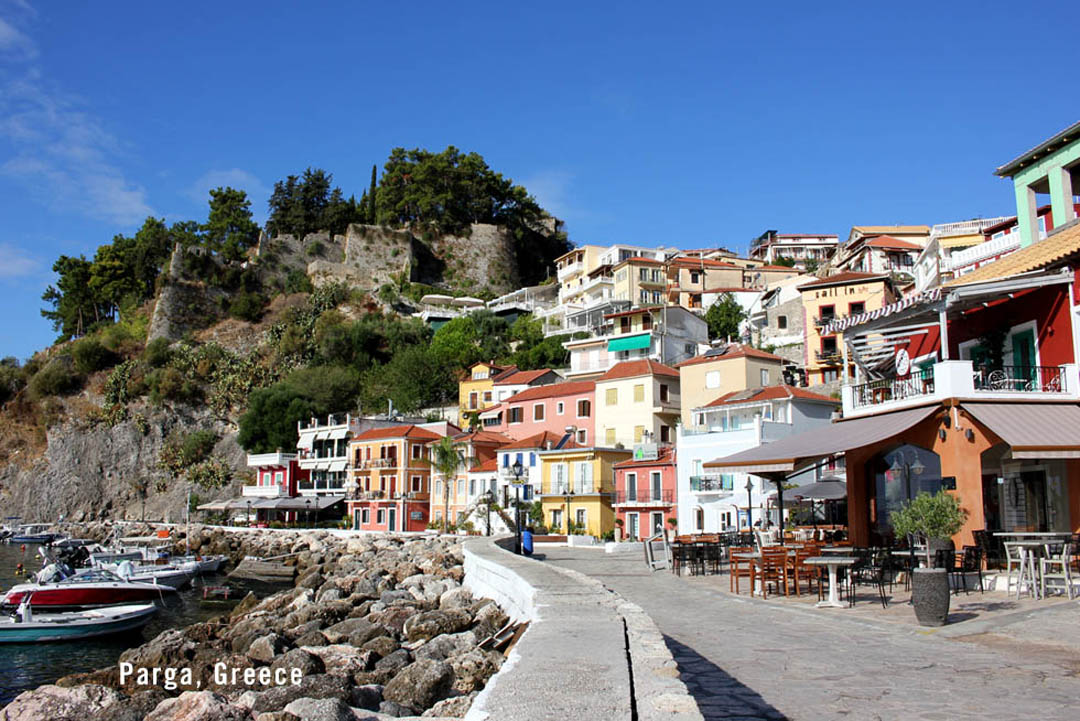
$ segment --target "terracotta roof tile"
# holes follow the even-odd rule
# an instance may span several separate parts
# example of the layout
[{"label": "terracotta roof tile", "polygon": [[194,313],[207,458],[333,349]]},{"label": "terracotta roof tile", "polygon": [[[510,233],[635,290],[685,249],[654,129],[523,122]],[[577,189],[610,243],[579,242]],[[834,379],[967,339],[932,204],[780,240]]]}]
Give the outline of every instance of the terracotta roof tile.
[{"label": "terracotta roof tile", "polygon": [[850,283],[873,280],[884,280],[888,278],[888,275],[850,271],[846,271],[824,278],[806,283],[799,286],[800,290],[808,288]]},{"label": "terracotta roof tile", "polygon": [[509,443],[512,439],[508,436],[500,432],[484,431],[471,431],[459,434],[453,437],[455,443],[473,442],[476,443],[493,443],[504,444]]},{"label": "terracotta roof tile", "polygon": [[1080,252],[1080,220],[1044,239],[1024,248],[1015,251],[999,259],[943,284],[948,287],[1004,278],[1045,268],[1068,258]]},{"label": "terracotta roof tile", "polygon": [[497,471],[497,458],[492,458],[485,461],[480,464],[469,469],[469,472],[493,472]]},{"label": "terracotta roof tile", "polygon": [[411,424],[381,428],[376,428],[361,433],[353,438],[354,441],[363,441],[393,438],[404,438],[428,441],[435,440],[442,438],[438,433]]},{"label": "terracotta roof tile", "polygon": [[659,448],[658,458],[651,460],[638,460],[630,459],[613,464],[614,468],[619,469],[637,467],[644,467],[660,465],[666,465],[675,463],[674,449],[667,447]]},{"label": "terracotta roof tile", "polygon": [[912,250],[922,250],[922,246],[887,235],[880,235],[872,238],[866,241],[866,245],[873,247]]},{"label": "terracotta roof tile", "polygon": [[512,403],[572,395],[580,395],[594,392],[596,384],[592,381],[574,381],[540,386],[526,389],[503,401],[504,405]]},{"label": "terracotta roof tile", "polygon": [[564,435],[548,431],[544,431],[513,442],[501,447],[499,450],[502,451],[537,448],[535,449],[543,449],[549,441],[554,448]]},{"label": "terracotta roof tile", "polygon": [[660,375],[678,378],[678,371],[666,365],[650,359],[641,360],[625,361],[618,363],[597,379],[597,382],[602,382],[647,375]]},{"label": "terracotta roof tile", "polygon": [[777,385],[739,391],[730,392],[705,405],[704,407],[712,407],[760,402],[770,400],[789,398],[835,403],[839,403],[838,400],[797,387],[786,385]]},{"label": "terracotta roof tile", "polygon": [[552,373],[551,369],[539,369],[535,370],[524,371],[516,370],[511,373],[498,376],[494,384],[497,385],[507,385],[530,384],[547,374]]},{"label": "terracotta roof tile", "polygon": [[750,357],[773,361],[782,362],[783,358],[774,354],[739,343],[731,343],[724,347],[712,349],[705,354],[687,360],[677,364],[676,368],[699,364],[745,357]]},{"label": "terracotta roof tile", "polygon": [[930,230],[929,226],[923,225],[913,225],[909,226],[903,225],[886,225],[884,226],[853,226],[851,230],[860,232],[866,235],[881,235],[891,233],[903,233],[907,234],[922,233],[930,234]]}]

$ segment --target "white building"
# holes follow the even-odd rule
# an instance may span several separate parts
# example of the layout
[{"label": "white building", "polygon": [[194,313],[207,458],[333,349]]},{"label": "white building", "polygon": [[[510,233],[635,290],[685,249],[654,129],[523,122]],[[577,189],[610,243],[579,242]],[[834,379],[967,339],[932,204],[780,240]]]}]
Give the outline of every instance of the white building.
[{"label": "white building", "polygon": [[836,252],[839,242],[837,235],[821,234],[782,234],[770,229],[751,242],[748,254],[750,258],[762,261],[767,264],[774,264],[781,259],[789,259],[794,261],[795,267],[806,271],[808,262],[812,265],[824,265]]},{"label": "white building", "polygon": [[[679,426],[677,446],[678,529],[688,533],[713,533],[746,528],[761,518],[768,497],[776,490],[775,485],[759,477],[743,473],[713,473],[703,466],[706,462],[745,450],[830,422],[839,401],[798,388],[780,385],[729,393],[701,408],[694,409],[689,427]],[[804,486],[826,475],[844,475],[842,458],[833,465],[807,471],[790,480]],[[748,479],[752,484],[748,495],[746,488]]]},{"label": "white building", "polygon": [[700,349],[708,345],[708,327],[705,321],[692,312],[680,306],[641,308],[604,315],[604,323],[590,338],[568,341],[562,344],[570,353],[570,368],[566,374],[568,379],[586,379],[603,374],[616,364],[624,361],[650,359],[671,366],[696,355]]},{"label": "white building", "polygon": [[360,418],[345,414],[331,414],[324,418],[312,418],[308,421],[298,421],[298,432],[297,455],[300,468],[310,472],[310,476],[298,484],[299,495],[344,495],[348,472],[348,441],[363,430]]}]

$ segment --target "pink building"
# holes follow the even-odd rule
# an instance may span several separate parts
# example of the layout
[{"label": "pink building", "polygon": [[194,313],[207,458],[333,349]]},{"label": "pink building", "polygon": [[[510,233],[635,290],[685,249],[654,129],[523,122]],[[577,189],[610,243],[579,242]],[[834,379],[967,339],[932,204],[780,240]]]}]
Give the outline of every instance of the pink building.
[{"label": "pink building", "polygon": [[262,522],[273,521],[287,522],[297,520],[295,510],[286,510],[275,508],[277,499],[297,497],[299,481],[308,481],[311,472],[299,467],[296,454],[277,451],[273,453],[257,454],[247,454],[247,467],[254,469],[255,478],[253,484],[242,486],[242,499],[251,505],[251,519]]},{"label": "pink building", "polygon": [[668,525],[668,518],[677,518],[677,484],[676,449],[669,447],[661,447],[655,459],[626,460],[614,465],[615,477],[615,497],[613,506],[616,520],[622,520],[624,536],[631,539],[643,539],[666,530],[673,533],[677,530]]},{"label": "pink building", "polygon": [[591,444],[594,439],[594,407],[595,385],[594,381],[577,381],[530,388],[516,394],[480,415],[484,430],[504,433],[515,440],[520,440],[546,431],[561,436],[567,427],[573,426],[575,430],[575,440],[581,444]]}]

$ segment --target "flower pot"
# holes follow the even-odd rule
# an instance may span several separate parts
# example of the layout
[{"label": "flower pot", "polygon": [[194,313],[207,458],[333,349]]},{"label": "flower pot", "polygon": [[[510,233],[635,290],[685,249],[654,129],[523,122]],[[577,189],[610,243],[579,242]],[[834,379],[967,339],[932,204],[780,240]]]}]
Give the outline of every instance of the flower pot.
[{"label": "flower pot", "polygon": [[911,584],[912,600],[918,622],[924,626],[943,626],[947,622],[951,596],[949,586],[948,572],[944,569],[917,568],[913,571]]},{"label": "flower pot", "polygon": [[614,538],[615,542],[621,542],[623,535],[623,531],[621,526],[616,526],[614,530]]},{"label": "flower pot", "polygon": [[952,540],[948,538],[930,538],[926,541],[929,552],[929,562],[932,566],[936,566],[936,556],[938,550],[953,550],[955,546]]}]

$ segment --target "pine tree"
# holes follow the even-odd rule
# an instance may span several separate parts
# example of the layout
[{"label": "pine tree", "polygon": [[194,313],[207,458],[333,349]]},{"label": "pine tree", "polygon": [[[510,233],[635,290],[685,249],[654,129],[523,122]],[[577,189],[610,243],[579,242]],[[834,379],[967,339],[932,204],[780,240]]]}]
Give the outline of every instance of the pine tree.
[{"label": "pine tree", "polygon": [[370,224],[377,224],[376,209],[377,170],[377,165],[373,165],[371,175],[370,188],[367,194],[368,206],[365,210],[367,214],[367,222]]}]

